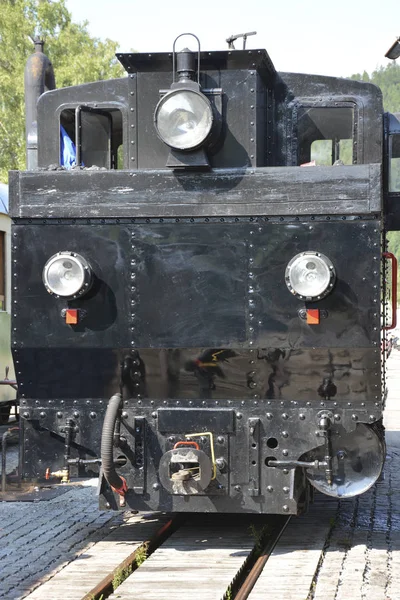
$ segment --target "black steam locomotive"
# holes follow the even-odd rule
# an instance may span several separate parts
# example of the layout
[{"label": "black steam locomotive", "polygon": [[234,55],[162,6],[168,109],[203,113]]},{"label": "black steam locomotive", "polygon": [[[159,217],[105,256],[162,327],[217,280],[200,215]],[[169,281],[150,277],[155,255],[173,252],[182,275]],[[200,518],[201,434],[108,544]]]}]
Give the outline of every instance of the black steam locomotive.
[{"label": "black steam locomotive", "polygon": [[395,325],[380,314],[392,255],[386,252],[385,231],[400,225],[400,124],[394,115],[383,114],[381,90],[370,84],[336,78],[277,72],[265,50],[189,51],[174,51],[170,53],[117,55],[128,77],[48,91],[37,98],[34,91],[54,87],[51,66],[39,47],[27,64],[27,172],[10,172],[13,256],[13,300],[12,345],[21,400],[21,467],[24,480],[68,481],[71,477],[98,474],[101,506],[174,511],[297,513],[308,506],[311,485],[330,496],[347,497],[364,492],[379,478],[385,454],[382,418],[384,396],[381,330]]}]

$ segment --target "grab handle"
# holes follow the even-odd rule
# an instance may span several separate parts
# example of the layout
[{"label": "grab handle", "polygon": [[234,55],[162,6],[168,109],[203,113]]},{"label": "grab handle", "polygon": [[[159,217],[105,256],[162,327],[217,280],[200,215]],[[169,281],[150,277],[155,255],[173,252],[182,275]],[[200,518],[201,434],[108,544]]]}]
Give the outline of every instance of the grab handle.
[{"label": "grab handle", "polygon": [[388,252],[384,252],[383,257],[388,259],[392,261],[392,320],[391,324],[384,327],[383,330],[390,330],[395,328],[397,324],[397,260],[393,253]]},{"label": "grab handle", "polygon": [[193,441],[178,441],[173,447],[173,449],[177,449],[178,447],[187,446],[191,446],[195,448],[197,450],[201,449],[200,448],[198,443]]}]

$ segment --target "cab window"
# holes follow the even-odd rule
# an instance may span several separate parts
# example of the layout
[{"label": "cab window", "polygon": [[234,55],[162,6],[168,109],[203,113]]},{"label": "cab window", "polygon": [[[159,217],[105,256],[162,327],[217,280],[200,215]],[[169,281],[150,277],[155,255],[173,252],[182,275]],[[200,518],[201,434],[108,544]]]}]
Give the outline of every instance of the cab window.
[{"label": "cab window", "polygon": [[301,107],[298,111],[298,165],[312,164],[317,166],[348,165],[356,163],[356,158],[354,150],[354,109],[350,107]]},{"label": "cab window", "polygon": [[389,192],[400,192],[400,134],[389,135]]}]

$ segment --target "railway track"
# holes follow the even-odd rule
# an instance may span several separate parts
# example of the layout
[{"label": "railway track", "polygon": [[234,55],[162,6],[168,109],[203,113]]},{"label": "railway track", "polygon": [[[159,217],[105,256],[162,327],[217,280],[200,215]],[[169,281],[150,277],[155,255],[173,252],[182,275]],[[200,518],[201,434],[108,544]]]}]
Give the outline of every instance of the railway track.
[{"label": "railway track", "polygon": [[37,600],[46,597],[56,600],[97,600],[166,599],[170,600],[189,596],[206,600],[245,600],[249,595],[270,553],[289,522],[291,517],[235,515],[191,515],[169,518],[162,516],[158,518],[133,517],[126,526],[119,527],[110,534],[109,538],[94,546],[91,551],[78,557],[48,581],[26,597],[30,600]]},{"label": "railway track", "polygon": [[60,565],[36,581],[37,589],[29,592],[21,588],[18,595],[5,595],[6,599],[55,600],[175,600],[187,597],[202,600],[266,600],[272,598],[283,600],[358,600],[362,598],[399,598],[396,569],[399,564],[399,524],[394,515],[398,501],[400,476],[396,467],[397,449],[391,449],[387,463],[387,477],[383,479],[361,499],[341,501],[317,494],[308,514],[293,518],[286,524],[276,517],[212,515],[188,515],[179,522],[164,515],[125,515],[124,522],[108,528],[108,533],[80,549],[65,566]]},{"label": "railway track", "polygon": [[172,599],[192,596],[203,600],[230,599],[237,598],[246,599],[256,580],[258,570],[256,565],[266,559],[288,523],[290,517],[264,517],[212,516],[189,518],[133,573],[110,595],[110,600],[130,600],[134,598],[150,600],[165,598]]}]

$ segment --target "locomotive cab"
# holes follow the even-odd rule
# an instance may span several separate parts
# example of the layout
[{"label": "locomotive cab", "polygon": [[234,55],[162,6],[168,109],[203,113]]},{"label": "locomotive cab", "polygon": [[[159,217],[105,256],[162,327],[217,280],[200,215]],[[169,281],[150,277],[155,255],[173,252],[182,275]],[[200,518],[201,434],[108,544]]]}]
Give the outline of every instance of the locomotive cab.
[{"label": "locomotive cab", "polygon": [[383,440],[380,338],[381,267],[385,225],[382,198],[383,131],[381,91],[369,84],[334,78],[277,72],[265,50],[192,51],[117,55],[128,77],[45,92],[37,101],[38,169],[11,173],[14,273],[13,351],[21,391],[24,477],[28,480],[100,473],[100,500],[103,507],[178,511],[299,513],[308,506],[310,485],[334,497],[348,497],[364,492],[380,477],[385,452]]}]

